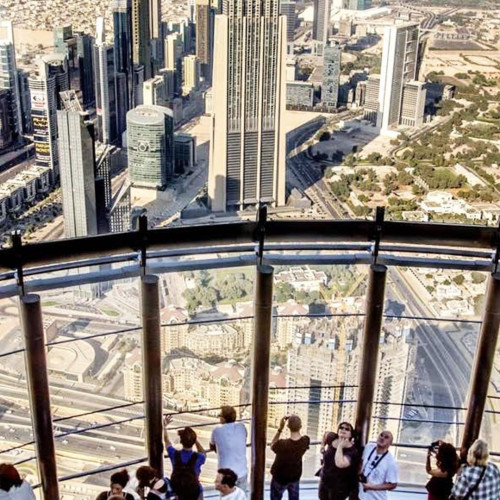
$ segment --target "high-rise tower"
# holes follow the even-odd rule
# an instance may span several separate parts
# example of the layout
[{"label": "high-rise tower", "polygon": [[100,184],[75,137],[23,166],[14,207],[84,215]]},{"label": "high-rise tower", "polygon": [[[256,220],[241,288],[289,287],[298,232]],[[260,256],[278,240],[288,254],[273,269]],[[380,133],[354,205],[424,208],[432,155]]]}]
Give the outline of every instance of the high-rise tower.
[{"label": "high-rise tower", "polygon": [[94,71],[93,66],[93,56],[95,39],[87,34],[81,33],[77,35],[77,49],[80,87],[82,94],[82,98],[84,109],[87,109],[95,105]]},{"label": "high-rise tower", "polygon": [[58,141],[62,198],[63,198],[64,228],[66,238],[87,236],[97,234],[96,198],[95,183],[95,158],[93,124],[85,121],[83,113],[72,111],[57,111],[57,118],[59,137]]},{"label": "high-rise tower", "polygon": [[286,16],[287,20],[287,52],[289,55],[293,55],[293,50],[295,31],[295,27],[297,18],[296,11],[296,2],[292,0],[285,1],[281,0],[280,5],[280,14]]},{"label": "high-rise tower", "polygon": [[339,86],[340,78],[341,56],[341,50],[338,43],[325,46],[323,54],[323,78],[321,92],[321,101],[323,105],[329,109],[336,109],[338,102]]},{"label": "high-rise tower", "polygon": [[132,0],[132,29],[133,49],[132,56],[133,64],[139,66],[144,66],[144,79],[149,79],[152,75],[151,38],[150,9],[150,0]]},{"label": "high-rise tower", "polygon": [[57,109],[62,107],[59,92],[69,90],[69,76],[66,56],[62,54],[53,54],[42,57],[38,62],[38,72],[32,74],[28,79],[28,83],[31,96],[31,113],[33,128],[33,140],[35,147],[35,153],[36,165],[50,168],[54,182],[59,178],[57,139],[57,119],[56,115]]},{"label": "high-rise tower", "polygon": [[200,63],[201,76],[208,82],[211,82],[212,78],[213,39],[214,31],[214,21],[215,11],[212,7],[211,0],[196,0],[196,9],[195,13],[196,19],[196,55]]},{"label": "high-rise tower", "polygon": [[131,91],[132,67],[132,7],[131,0],[114,0],[112,5],[113,11],[114,50],[115,62],[115,68],[116,72],[125,74],[125,80],[127,91],[127,111],[130,107],[132,102]]},{"label": "high-rise tower", "polygon": [[105,144],[113,143],[117,138],[117,115],[116,96],[115,77],[114,54],[113,46],[105,44],[104,27],[104,18],[100,17],[97,19],[96,40],[94,51],[95,90],[97,121],[97,129],[99,141]]},{"label": "high-rise tower", "polygon": [[379,93],[379,107],[377,119],[377,125],[383,132],[399,124],[401,112],[404,83],[416,78],[419,37],[419,24],[407,24],[386,26],[384,30],[384,36]]},{"label": "high-rise tower", "polygon": [[283,119],[286,95],[286,18],[279,15],[279,0],[229,0],[226,14],[216,16],[215,27],[212,132],[208,194],[212,210],[221,211],[255,205],[261,202],[282,206],[285,201],[285,133]]},{"label": "high-rise tower", "polygon": [[129,111],[127,115],[127,137],[129,177],[133,185],[154,188],[165,188],[174,171],[174,156],[173,113],[171,109],[165,107],[152,105],[141,105]]},{"label": "high-rise tower", "polygon": [[22,116],[18,82],[16,68],[13,27],[11,21],[0,21],[0,89],[6,89],[10,90],[10,98],[9,96],[11,110],[13,131],[15,136],[22,134]]},{"label": "high-rise tower", "polygon": [[314,0],[314,12],[313,23],[312,38],[315,42],[315,51],[318,55],[322,55],[322,51],[328,40],[329,34],[330,14],[331,0]]}]

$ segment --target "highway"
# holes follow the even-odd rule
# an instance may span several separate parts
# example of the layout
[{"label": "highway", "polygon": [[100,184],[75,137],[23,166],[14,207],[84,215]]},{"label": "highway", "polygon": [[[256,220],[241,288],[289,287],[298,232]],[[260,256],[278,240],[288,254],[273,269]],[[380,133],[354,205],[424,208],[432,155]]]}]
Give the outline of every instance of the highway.
[{"label": "highway", "polygon": [[[418,339],[419,351],[417,357],[424,356],[426,369],[432,382],[430,390],[426,395],[425,403],[439,406],[463,407],[463,396],[467,393],[471,360],[465,357],[463,351],[456,345],[461,340],[453,337],[436,322],[419,321],[416,333]],[[290,134],[286,139],[289,153],[287,166],[291,169],[301,188],[305,190],[314,203],[319,203],[322,214],[329,218],[341,219],[346,217],[342,204],[334,199],[323,179],[319,170],[311,167],[311,161],[305,155],[304,148],[299,147],[322,126],[320,119],[307,124]],[[405,314],[426,317],[431,316],[426,306],[415,293],[399,269],[390,269],[390,285],[405,307]],[[428,413],[429,419],[452,422],[456,419],[455,410],[435,409]],[[432,439],[444,438],[450,431],[450,424],[431,424]],[[460,325],[449,323],[450,328],[460,332]]]},{"label": "highway", "polygon": [[[293,174],[288,180],[294,186],[293,177],[297,182],[297,187],[306,193],[306,194],[316,206],[324,217],[344,218],[344,214],[343,209],[339,208],[338,200],[334,199],[333,195],[323,179],[321,168],[311,161],[306,155],[307,148],[303,144],[314,135],[327,122],[323,116],[309,122],[287,134],[287,169]],[[332,125],[339,121],[351,118],[356,115],[348,110],[335,116],[329,123]]]}]

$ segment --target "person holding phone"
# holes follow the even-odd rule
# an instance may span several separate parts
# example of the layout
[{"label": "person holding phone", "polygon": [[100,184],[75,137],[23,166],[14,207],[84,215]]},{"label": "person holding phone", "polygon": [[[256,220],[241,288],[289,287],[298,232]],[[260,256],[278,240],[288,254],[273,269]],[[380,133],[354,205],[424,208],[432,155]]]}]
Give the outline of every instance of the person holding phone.
[{"label": "person holding phone", "polygon": [[[289,500],[299,500],[299,484],[302,473],[302,458],[309,447],[310,439],[307,435],[301,435],[300,430],[302,426],[301,420],[298,415],[290,415],[282,418],[278,429],[271,443],[271,450],[277,455],[271,468],[271,473],[272,477],[270,494],[271,500],[281,500],[284,492],[288,490],[288,496]],[[281,434],[287,421],[290,433],[290,437],[286,439],[281,439]]]},{"label": "person holding phone", "polygon": [[322,463],[322,467],[319,472],[320,480],[318,494],[320,500],[345,500],[357,487],[357,474],[359,462],[359,453],[355,443],[353,426],[347,422],[341,422],[338,427],[337,433],[332,432],[328,432],[323,436],[321,449],[320,450],[323,455]]}]

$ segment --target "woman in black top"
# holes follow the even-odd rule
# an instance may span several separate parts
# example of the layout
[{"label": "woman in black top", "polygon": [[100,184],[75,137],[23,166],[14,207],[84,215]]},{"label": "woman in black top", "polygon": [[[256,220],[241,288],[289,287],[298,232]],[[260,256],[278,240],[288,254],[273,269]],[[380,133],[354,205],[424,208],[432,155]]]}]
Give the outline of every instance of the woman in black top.
[{"label": "woman in black top", "polygon": [[349,495],[357,486],[357,471],[359,463],[359,453],[354,442],[352,425],[346,422],[342,422],[338,427],[338,433],[330,432],[325,434],[322,441],[323,465],[320,471],[320,479],[318,495],[320,500],[345,500]]},{"label": "woman in black top", "polygon": [[110,490],[100,493],[96,499],[97,500],[105,500],[114,495],[123,497],[126,500],[134,500],[134,496],[132,494],[124,492],[123,490],[129,481],[129,475],[126,469],[124,469],[111,475],[110,482]]},{"label": "woman in black top", "polygon": [[[431,475],[431,479],[427,483],[426,488],[428,491],[428,500],[445,500],[449,498],[453,485],[453,477],[456,473],[459,466],[459,460],[454,446],[439,440],[437,450],[430,448],[427,455],[426,468],[427,473]],[[431,467],[431,454],[436,452],[436,468]]]}]

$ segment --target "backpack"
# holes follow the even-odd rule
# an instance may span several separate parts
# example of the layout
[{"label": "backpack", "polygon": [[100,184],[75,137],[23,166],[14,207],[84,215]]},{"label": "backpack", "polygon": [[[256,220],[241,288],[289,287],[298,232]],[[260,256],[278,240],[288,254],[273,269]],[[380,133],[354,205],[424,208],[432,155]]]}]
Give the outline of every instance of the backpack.
[{"label": "backpack", "polygon": [[183,463],[181,457],[181,452],[176,449],[174,456],[173,465],[173,469],[170,480],[170,484],[174,492],[180,500],[197,500],[200,493],[200,484],[195,472],[195,465],[198,458],[198,452],[193,452],[187,463]]}]

